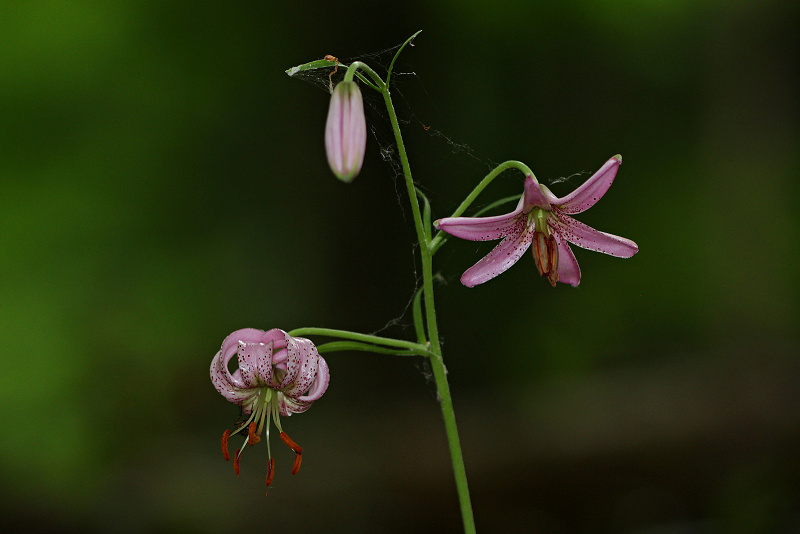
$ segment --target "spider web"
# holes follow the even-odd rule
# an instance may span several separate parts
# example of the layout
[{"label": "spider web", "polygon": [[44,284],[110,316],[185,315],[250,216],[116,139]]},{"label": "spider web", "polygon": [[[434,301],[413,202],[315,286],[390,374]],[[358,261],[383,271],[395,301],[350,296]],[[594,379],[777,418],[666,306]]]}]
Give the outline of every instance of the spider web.
[{"label": "spider web", "polygon": [[[422,93],[427,101],[436,110],[433,100],[416,72],[410,69],[408,62],[413,55],[414,42],[410,42],[408,46],[398,58],[394,66],[390,82],[390,89],[399,123],[404,131],[412,129],[425,131],[431,139],[436,139],[444,143],[451,154],[463,154],[477,161],[490,170],[495,166],[494,162],[479,156],[475,152],[468,144],[455,141],[443,132],[430,126],[434,122],[423,120],[414,112],[405,95],[406,90]],[[301,70],[290,69],[286,72],[292,77],[307,82],[328,93],[332,93],[333,87],[342,80],[349,64],[356,60],[364,62],[385,80],[388,67],[402,44],[375,52],[361,53],[352,57],[338,57],[339,65]],[[402,178],[402,167],[383,98],[379,93],[367,87],[359,81],[366,106],[367,124],[372,136],[377,141],[380,157],[389,165],[395,179]]]},{"label": "spider web", "polygon": [[[437,115],[438,109],[419,76],[409,65],[414,53],[414,43],[410,42],[395,62],[390,81],[390,90],[400,126],[405,135],[412,130],[425,133],[431,141],[440,144],[452,155],[464,155],[478,162],[489,171],[495,167],[496,163],[479,156],[468,144],[457,142],[442,131],[431,126],[434,122],[422,118],[413,112],[409,99],[416,99],[420,93]],[[394,184],[396,198],[404,219],[409,221],[405,181],[396,143],[382,95],[358,80],[364,101],[368,128],[377,145],[380,157],[389,167]],[[318,89],[330,94],[335,86],[343,80],[348,65],[355,61],[361,61],[366,64],[385,80],[388,68],[402,44],[374,52],[362,53],[352,57],[338,57],[339,65],[327,63],[317,68],[309,68],[302,70],[295,68],[287,70],[287,74],[293,78],[309,83]],[[422,285],[421,277],[416,271],[418,263],[418,243],[412,245],[415,273],[415,287],[401,313],[372,334],[376,335],[395,326],[406,330],[413,327],[407,318],[416,292]],[[441,276],[435,275],[435,282],[446,283]],[[425,186],[415,184],[423,191]]]}]

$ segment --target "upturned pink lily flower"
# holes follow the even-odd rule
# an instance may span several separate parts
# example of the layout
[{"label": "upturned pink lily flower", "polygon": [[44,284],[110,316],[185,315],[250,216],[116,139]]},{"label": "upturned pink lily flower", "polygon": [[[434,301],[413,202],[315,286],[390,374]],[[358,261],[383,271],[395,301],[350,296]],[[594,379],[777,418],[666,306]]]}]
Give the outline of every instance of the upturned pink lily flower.
[{"label": "upturned pink lily flower", "polygon": [[366,125],[361,92],[355,81],[344,81],[335,86],[330,102],[325,131],[325,143],[328,162],[333,173],[341,180],[345,182],[351,182],[358,174],[362,168],[366,145]]},{"label": "upturned pink lily flower", "polygon": [[[280,439],[296,453],[292,474],[297,474],[302,460],[302,448],[289,438],[282,428],[279,417],[305,411],[325,393],[329,383],[329,369],[325,360],[319,355],[315,346],[310,340],[303,338],[294,338],[278,328],[266,331],[249,328],[233,332],[223,342],[220,350],[211,361],[210,374],[215,389],[229,401],[241,407],[243,422],[237,422],[238,427],[233,433],[226,429],[222,438],[222,449],[225,460],[229,461],[228,442],[229,438],[247,428],[247,436],[242,447],[234,453],[234,471],[239,474],[241,452],[245,445],[254,445],[260,441],[262,431],[266,428],[269,460],[266,486],[270,486],[275,471],[269,444],[270,419],[280,432]],[[237,355],[238,367],[233,373],[229,370],[228,362]]]},{"label": "upturned pink lily flower", "polygon": [[547,277],[553,287],[560,281],[576,287],[580,281],[580,269],[569,244],[618,257],[627,258],[638,252],[638,246],[631,240],[596,230],[568,216],[583,212],[595,204],[605,193],[613,182],[622,159],[619,154],[608,161],[580,187],[565,197],[557,198],[546,186],[540,185],[531,174],[525,178],[524,194],[514,211],[505,215],[479,218],[463,217],[444,218],[433,223],[438,229],[460,238],[475,241],[503,239],[492,251],[462,275],[461,282],[468,287],[479,285],[503,273],[518,261],[529,247],[533,246],[533,254],[539,274]]}]

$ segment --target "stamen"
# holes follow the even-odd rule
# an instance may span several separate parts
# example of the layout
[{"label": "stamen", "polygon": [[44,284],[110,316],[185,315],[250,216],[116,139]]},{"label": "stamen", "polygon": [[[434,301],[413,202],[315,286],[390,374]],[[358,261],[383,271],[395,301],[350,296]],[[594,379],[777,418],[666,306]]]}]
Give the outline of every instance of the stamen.
[{"label": "stamen", "polygon": [[288,446],[297,454],[302,454],[302,448],[291,439],[285,432],[281,432],[280,435],[281,440]]},{"label": "stamen", "polygon": [[266,478],[266,486],[270,486],[274,475],[274,462],[273,458],[269,458],[268,466],[268,470]]},{"label": "stamen", "polygon": [[250,446],[252,446],[259,442],[262,439],[256,433],[257,423],[254,421],[250,423],[248,431],[248,442]]},{"label": "stamen", "polygon": [[302,448],[291,439],[285,432],[280,432],[280,439],[296,453],[294,464],[292,470],[292,474],[295,475],[299,470],[302,460]]},{"label": "stamen", "polygon": [[234,456],[234,470],[237,476],[239,476],[240,470],[240,465],[241,449],[237,449]]},{"label": "stamen", "polygon": [[548,275],[548,279],[554,288],[559,279],[558,266],[558,258],[559,258],[557,245],[554,238],[550,236],[547,241],[548,253],[548,257],[550,258],[551,266],[550,271]]},{"label": "stamen", "polygon": [[230,435],[230,430],[226,429],[222,435],[221,446],[223,454],[225,461],[229,461],[230,459],[228,448],[228,442]]},{"label": "stamen", "polygon": [[295,457],[294,464],[291,473],[293,475],[297,474],[299,470],[302,460],[302,453],[297,453]]},{"label": "stamen", "polygon": [[547,236],[537,230],[534,234],[534,240],[532,246],[536,266],[541,276],[546,276],[554,288],[558,279],[558,252],[557,245],[553,236]]}]

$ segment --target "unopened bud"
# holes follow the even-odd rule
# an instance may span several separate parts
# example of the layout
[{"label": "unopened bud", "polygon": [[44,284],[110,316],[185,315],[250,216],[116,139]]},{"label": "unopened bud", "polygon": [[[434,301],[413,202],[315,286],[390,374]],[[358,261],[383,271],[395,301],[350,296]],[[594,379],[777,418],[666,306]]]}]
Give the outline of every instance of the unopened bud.
[{"label": "unopened bud", "polygon": [[343,81],[334,88],[330,103],[325,132],[325,144],[329,166],[335,175],[344,182],[350,182],[357,176],[362,167],[366,145],[366,126],[362,96],[357,84],[353,81]]}]

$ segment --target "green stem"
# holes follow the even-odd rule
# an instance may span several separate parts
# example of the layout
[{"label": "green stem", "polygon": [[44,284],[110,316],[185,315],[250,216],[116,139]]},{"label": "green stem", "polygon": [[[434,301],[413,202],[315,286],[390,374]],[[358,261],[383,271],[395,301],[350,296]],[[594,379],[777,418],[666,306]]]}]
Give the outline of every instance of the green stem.
[{"label": "green stem", "polygon": [[382,91],[397,145],[410,201],[418,240],[420,247],[425,313],[431,355],[430,360],[448,442],[465,533],[472,534],[476,532],[464,461],[457,429],[454,410],[442,354],[437,325],[434,301],[431,243],[426,230],[401,133],[398,121],[387,85]]},{"label": "green stem", "polygon": [[317,347],[319,354],[334,352],[345,351],[351,351],[370,352],[384,354],[403,356],[410,356],[427,355],[428,350],[423,352],[417,351],[413,351],[409,349],[403,349],[377,346],[353,341],[336,341],[323,344]]},{"label": "green stem", "polygon": [[343,330],[313,327],[301,327],[293,330],[287,333],[293,337],[314,335],[331,337],[377,345],[406,349],[415,353],[425,355],[429,355],[429,351],[426,346],[408,341],[382,337]]},{"label": "green stem", "polygon": [[419,30],[410,37],[403,43],[395,54],[387,70],[386,82],[386,86],[388,86],[390,81],[394,65],[396,60],[406,45],[407,45],[423,30]]},{"label": "green stem", "polygon": [[[386,85],[377,73],[367,65],[359,61],[354,61],[348,68],[345,74],[343,81],[352,81],[353,77],[357,75],[359,69],[365,72],[375,81],[375,85],[369,84],[370,86],[379,91],[383,91]],[[365,78],[359,76],[363,80]]]},{"label": "green stem", "polygon": [[420,344],[426,344],[427,340],[422,309],[422,288],[419,288],[416,293],[413,302],[412,312],[417,339]]}]

